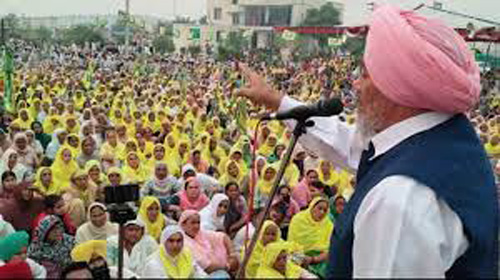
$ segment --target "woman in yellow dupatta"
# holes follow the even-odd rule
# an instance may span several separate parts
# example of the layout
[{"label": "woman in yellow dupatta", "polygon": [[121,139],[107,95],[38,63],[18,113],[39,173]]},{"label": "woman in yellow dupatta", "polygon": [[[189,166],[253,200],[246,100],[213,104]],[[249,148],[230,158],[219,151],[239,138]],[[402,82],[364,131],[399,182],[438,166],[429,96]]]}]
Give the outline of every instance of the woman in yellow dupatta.
[{"label": "woman in yellow dupatta", "polygon": [[81,152],[80,138],[77,134],[73,133],[72,133],[67,136],[65,146],[69,147],[71,149],[72,155],[76,158]]},{"label": "woman in yellow dupatta", "polygon": [[235,145],[231,150],[228,157],[223,158],[220,162],[218,166],[218,170],[222,173],[228,161],[233,160],[237,162],[243,174],[248,174],[248,169],[246,164],[243,158],[243,152],[239,147],[238,145]]},{"label": "woman in yellow dupatta", "polygon": [[64,188],[69,187],[71,183],[71,177],[78,169],[78,165],[72,153],[71,148],[67,146],[62,146],[58,151],[51,167],[50,168],[52,172],[53,180],[54,184],[60,188],[64,190]]},{"label": "woman in yellow dupatta", "polygon": [[65,127],[66,131],[70,134],[78,134],[80,130],[80,126],[77,121],[75,116],[74,115],[70,115],[65,118]]},{"label": "woman in yellow dupatta", "polygon": [[278,167],[277,164],[266,164],[263,169],[263,173],[261,177],[258,179],[257,186],[262,194],[266,196],[269,196],[275,179],[278,171]]},{"label": "woman in yellow dupatta", "polygon": [[207,146],[202,152],[202,158],[207,161],[208,161],[211,166],[218,166],[218,164],[227,157],[225,150],[218,145],[218,143],[217,138],[213,137],[210,137],[209,142]]},{"label": "woman in yellow dupatta", "polygon": [[255,278],[259,279],[308,279],[307,275],[303,278],[301,277],[305,274],[303,269],[292,261],[290,258],[289,250],[290,251],[288,243],[283,241],[277,241],[279,242],[274,242],[266,246],[262,255],[263,255],[260,265],[257,270]]},{"label": "woman in yellow dupatta", "polygon": [[270,134],[267,138],[264,144],[259,147],[257,153],[267,158],[273,153],[278,140],[278,139],[275,134]]},{"label": "woman in yellow dupatta", "polygon": [[119,142],[117,134],[115,130],[108,130],[106,133],[106,139],[100,149],[100,157],[101,155],[101,158],[105,151],[110,152],[115,155],[119,155],[118,156],[122,154],[124,149],[125,149],[125,145]]},{"label": "woman in yellow dupatta", "polygon": [[330,187],[334,187],[334,186],[338,188],[339,179],[338,175],[332,165],[331,162],[324,160],[320,160],[320,163],[317,172],[319,176],[319,180]]},{"label": "woman in yellow dupatta", "polygon": [[171,158],[171,157],[175,156],[177,149],[176,141],[174,135],[171,133],[170,133],[165,137],[165,141],[164,145],[166,150],[165,152],[167,157]]},{"label": "woman in yellow dupatta", "polygon": [[149,111],[147,117],[145,124],[146,127],[151,127],[153,131],[153,132],[157,132],[161,130],[161,123],[158,117],[157,118],[157,113],[154,111]]},{"label": "woman in yellow dupatta", "polygon": [[148,178],[149,173],[146,167],[141,165],[140,158],[136,152],[131,152],[126,156],[126,160],[122,168],[122,172],[123,178],[125,183],[137,183],[141,184],[145,182]]},{"label": "woman in yellow dupatta", "polygon": [[333,230],[333,225],[331,221],[328,217],[329,209],[329,202],[327,198],[321,197],[315,197],[310,203],[308,208],[295,215],[290,222],[288,236],[288,241],[296,243],[301,246],[308,257],[308,263],[310,264],[308,270],[324,278],[326,274],[326,264],[331,235]]},{"label": "woman in yellow dupatta", "polygon": [[26,109],[21,109],[19,112],[19,116],[15,121],[19,126],[21,129],[25,130],[29,130],[33,121],[31,117],[30,116],[29,111]]},{"label": "woman in yellow dupatta", "polygon": [[50,167],[42,167],[38,169],[36,176],[34,185],[39,193],[45,196],[51,195],[56,194],[54,195],[59,195],[63,192],[62,191],[59,185],[54,184],[53,178],[52,171]]},{"label": "woman in yellow dupatta", "polygon": [[57,111],[55,108],[51,108],[49,114],[45,119],[43,123],[43,128],[46,133],[52,134],[55,130],[59,128],[63,128],[62,120],[62,116],[57,115]]},{"label": "woman in yellow dupatta", "polygon": [[153,153],[153,157],[148,161],[148,170],[150,174],[154,174],[155,170],[156,163],[160,162],[164,162],[167,166],[169,172],[174,176],[179,177],[180,175],[180,168],[175,162],[175,161],[170,160],[166,160],[169,159],[166,154],[166,150],[164,146],[161,144],[156,144],[154,147]]},{"label": "woman in yellow dupatta", "polygon": [[159,241],[160,237],[162,231],[166,225],[166,220],[164,216],[161,212],[161,204],[157,197],[147,196],[142,199],[138,214],[138,218],[145,224],[146,228],[146,232],[150,235],[157,241]]},{"label": "woman in yellow dupatta", "polygon": [[245,181],[245,175],[241,170],[240,166],[239,165],[236,161],[231,160],[226,163],[225,169],[221,170],[220,171],[221,175],[218,179],[219,182],[221,186],[226,186],[228,183],[233,182],[237,183],[242,190],[246,190]]}]

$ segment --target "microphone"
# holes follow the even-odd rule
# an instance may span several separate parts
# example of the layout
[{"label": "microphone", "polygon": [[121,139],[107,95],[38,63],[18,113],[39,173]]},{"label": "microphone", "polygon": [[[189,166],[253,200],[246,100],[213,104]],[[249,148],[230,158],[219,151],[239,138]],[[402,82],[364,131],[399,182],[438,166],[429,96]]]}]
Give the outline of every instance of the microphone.
[{"label": "microphone", "polygon": [[298,121],[304,121],[312,117],[326,117],[340,114],[343,110],[343,104],[341,100],[337,98],[326,100],[322,100],[316,103],[308,105],[304,105],[298,106],[286,111],[276,113],[272,113],[264,115],[260,120],[277,120],[294,119]]}]

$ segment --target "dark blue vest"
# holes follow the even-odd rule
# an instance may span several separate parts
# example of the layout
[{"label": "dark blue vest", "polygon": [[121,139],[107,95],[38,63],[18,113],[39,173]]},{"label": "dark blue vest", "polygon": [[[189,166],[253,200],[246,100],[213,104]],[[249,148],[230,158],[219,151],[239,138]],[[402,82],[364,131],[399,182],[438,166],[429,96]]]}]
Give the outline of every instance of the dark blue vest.
[{"label": "dark blue vest", "polygon": [[328,277],[348,278],[352,277],[353,264],[352,260],[353,232],[353,223],[358,210],[366,194],[383,179],[393,175],[404,175],[414,179],[433,189],[438,198],[442,198],[459,217],[463,225],[469,244],[467,251],[458,259],[446,273],[446,277],[498,277],[498,204],[492,169],[482,146],[474,130],[465,116],[460,114],[429,130],[417,134],[405,140],[384,154],[370,161],[370,151],[363,152],[358,170],[356,189],[344,211],[336,221],[331,240]]}]

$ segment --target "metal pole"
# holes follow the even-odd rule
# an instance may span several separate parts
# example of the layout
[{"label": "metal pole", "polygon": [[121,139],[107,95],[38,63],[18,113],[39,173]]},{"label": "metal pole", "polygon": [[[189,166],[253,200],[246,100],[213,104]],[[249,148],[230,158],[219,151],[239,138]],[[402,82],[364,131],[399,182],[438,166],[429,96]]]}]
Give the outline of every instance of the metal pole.
[{"label": "metal pole", "polygon": [[278,173],[273,184],[273,187],[270,196],[267,201],[263,215],[263,217],[260,221],[254,233],[248,248],[246,252],[240,268],[237,275],[237,279],[241,279],[244,278],[246,265],[247,265],[249,260],[257,241],[260,232],[265,221],[269,214],[272,202],[279,189],[279,185],[283,177],[285,171],[290,161],[292,153],[297,143],[300,136],[306,133],[306,128],[314,125],[314,121],[301,120],[297,122],[292,135],[289,146],[284,156]]},{"label": "metal pole", "polygon": [[122,223],[120,223],[119,226],[119,238],[118,243],[119,241],[118,254],[118,279],[123,279],[123,260],[124,246],[123,242],[124,242],[123,238],[123,234],[124,228]]},{"label": "metal pole", "polygon": [[129,30],[130,12],[130,0],[125,0],[126,5],[125,10],[126,17],[125,26],[125,42],[126,50],[128,53],[129,41]]}]

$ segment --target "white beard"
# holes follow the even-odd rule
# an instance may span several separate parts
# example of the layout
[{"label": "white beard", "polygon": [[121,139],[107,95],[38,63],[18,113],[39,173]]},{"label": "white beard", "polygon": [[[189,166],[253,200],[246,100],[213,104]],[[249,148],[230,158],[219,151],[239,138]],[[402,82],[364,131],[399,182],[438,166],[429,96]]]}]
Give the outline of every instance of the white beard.
[{"label": "white beard", "polygon": [[375,128],[378,121],[379,120],[373,120],[366,118],[366,116],[360,112],[359,108],[357,111],[356,124],[356,132],[362,141],[364,145],[368,145],[368,143],[376,134]]}]

